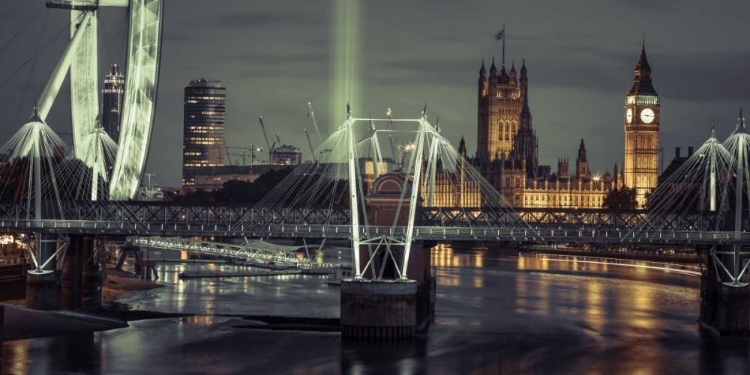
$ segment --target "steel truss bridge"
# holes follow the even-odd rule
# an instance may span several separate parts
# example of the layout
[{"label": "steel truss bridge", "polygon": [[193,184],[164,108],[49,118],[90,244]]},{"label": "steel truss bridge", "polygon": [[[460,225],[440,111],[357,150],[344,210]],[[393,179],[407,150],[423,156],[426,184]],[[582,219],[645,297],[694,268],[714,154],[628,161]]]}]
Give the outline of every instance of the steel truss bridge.
[{"label": "steel truss bridge", "polygon": [[[0,230],[16,232],[33,232],[67,234],[91,234],[113,236],[154,236],[186,237],[197,236],[267,238],[351,239],[350,211],[345,208],[292,208],[271,210],[229,205],[204,206],[186,205],[158,202],[99,202],[94,208],[74,202],[62,203],[62,218],[41,220],[27,219],[26,206],[12,202],[0,203]],[[712,244],[750,244],[750,219],[743,219],[743,232],[739,235],[734,231],[714,231],[718,214],[706,212],[668,216],[651,216],[647,211],[637,210],[619,212],[590,209],[518,209],[514,212],[498,213],[478,210],[439,208],[421,208],[418,222],[414,229],[415,240],[488,241],[522,241],[556,243],[595,243],[606,244],[629,243],[685,245]],[[405,237],[407,227],[362,226],[358,229],[363,239],[384,236]]]}]

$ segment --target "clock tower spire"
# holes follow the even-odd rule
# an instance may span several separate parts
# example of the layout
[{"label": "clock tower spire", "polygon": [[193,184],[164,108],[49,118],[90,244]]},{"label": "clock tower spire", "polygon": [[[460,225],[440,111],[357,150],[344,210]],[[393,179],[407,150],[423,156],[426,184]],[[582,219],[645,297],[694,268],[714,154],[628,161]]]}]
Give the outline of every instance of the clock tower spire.
[{"label": "clock tower spire", "polygon": [[645,202],[645,195],[655,188],[658,180],[658,161],[660,114],[660,103],[659,96],[653,85],[651,77],[652,72],[646,54],[644,38],[639,59],[634,70],[634,79],[630,89],[627,94],[624,108],[625,158],[624,164],[625,186],[636,189],[636,200],[641,208]]}]

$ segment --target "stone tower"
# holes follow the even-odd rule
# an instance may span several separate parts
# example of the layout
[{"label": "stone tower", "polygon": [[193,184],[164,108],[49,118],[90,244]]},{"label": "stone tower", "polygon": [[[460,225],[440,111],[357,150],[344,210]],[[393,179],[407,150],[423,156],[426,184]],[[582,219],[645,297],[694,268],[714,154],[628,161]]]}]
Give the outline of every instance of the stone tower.
[{"label": "stone tower", "polygon": [[589,167],[584,141],[582,138],[581,140],[576,161],[576,175],[578,179],[586,180],[591,177],[591,173]]},{"label": "stone tower", "polygon": [[[523,102],[520,117],[520,126],[513,138],[513,155],[515,159],[525,161],[526,163],[526,171],[527,177],[535,178],[537,174],[538,164],[538,140],[532,126],[532,117],[528,102],[528,92],[527,81],[522,78],[521,85],[522,83]],[[511,77],[515,77],[515,67],[511,68]],[[522,77],[526,78],[525,71],[525,63],[522,72]]]},{"label": "stone tower", "polygon": [[641,52],[640,58],[635,68],[635,74],[633,83],[627,95],[624,108],[625,158],[623,167],[625,180],[625,186],[636,189],[636,197],[639,207],[644,206],[646,194],[656,187],[658,179],[658,159],[660,116],[660,102],[658,94],[654,88],[651,77],[651,69],[647,60],[644,41]]},{"label": "stone tower", "polygon": [[524,106],[524,99],[528,84],[527,70],[524,63],[520,71],[520,77],[516,77],[516,67],[512,66],[510,72],[506,71],[504,63],[498,72],[493,59],[488,76],[483,63],[479,73],[478,88],[478,128],[477,157],[481,160],[492,162],[500,158],[500,154],[512,155],[513,141],[521,126],[521,119]]}]

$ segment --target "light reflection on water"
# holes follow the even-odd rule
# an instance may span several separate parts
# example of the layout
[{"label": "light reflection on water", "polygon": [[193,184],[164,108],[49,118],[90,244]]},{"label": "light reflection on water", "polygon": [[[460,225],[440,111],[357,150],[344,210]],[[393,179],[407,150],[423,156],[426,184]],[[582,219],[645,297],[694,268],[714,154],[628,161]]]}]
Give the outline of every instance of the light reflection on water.
[{"label": "light reflection on water", "polygon": [[[134,322],[130,328],[81,336],[16,341],[4,344],[5,371],[22,374],[75,373],[109,374],[130,373],[137,368],[141,373],[302,374],[376,373],[399,374],[512,374],[516,373],[645,374],[696,374],[747,373],[750,344],[747,339],[730,340],[701,337],[694,321],[698,313],[698,278],[668,270],[624,266],[588,261],[578,256],[566,259],[520,255],[513,251],[455,248],[445,244],[432,250],[433,264],[438,267],[437,317],[427,336],[409,342],[382,344],[342,342],[336,333],[262,331],[231,328],[240,321],[205,315],[214,313],[338,317],[339,289],[327,286],[325,277],[300,275],[217,279],[178,279],[179,272],[209,269],[204,265],[159,265],[161,280],[167,287],[142,293],[129,300],[140,308],[201,314],[192,318]],[[216,265],[219,270],[233,271],[233,265]]]}]

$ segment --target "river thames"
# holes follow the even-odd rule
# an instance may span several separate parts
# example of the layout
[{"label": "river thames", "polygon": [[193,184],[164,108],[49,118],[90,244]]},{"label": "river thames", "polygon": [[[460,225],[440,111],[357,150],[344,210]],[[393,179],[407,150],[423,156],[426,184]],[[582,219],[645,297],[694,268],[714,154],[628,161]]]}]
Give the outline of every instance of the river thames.
[{"label": "river thames", "polygon": [[137,309],[197,314],[193,317],[130,322],[130,327],[111,331],[7,342],[3,347],[3,374],[420,374],[750,374],[750,338],[718,338],[702,332],[697,325],[700,280],[692,267],[666,269],[645,263],[618,265],[583,258],[539,256],[480,249],[456,249],[442,245],[433,250],[433,265],[437,267],[437,318],[427,333],[411,341],[392,343],[364,343],[341,341],[339,333],[261,330],[236,328],[253,323],[231,315],[272,315],[337,318],[339,313],[339,288],[327,285],[325,276],[294,276],[180,280],[177,273],[188,270],[221,270],[236,267],[228,265],[190,265],[170,264],[160,267],[161,281],[166,287],[139,293],[124,300]]}]

